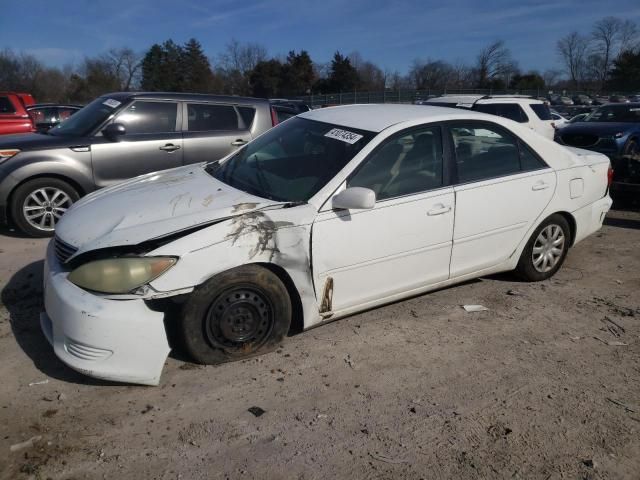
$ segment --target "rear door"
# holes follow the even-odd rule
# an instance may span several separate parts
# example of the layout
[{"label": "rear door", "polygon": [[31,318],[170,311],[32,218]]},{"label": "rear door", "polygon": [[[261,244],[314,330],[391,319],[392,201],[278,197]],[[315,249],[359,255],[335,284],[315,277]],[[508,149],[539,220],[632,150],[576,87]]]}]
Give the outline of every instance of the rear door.
[{"label": "rear door", "polygon": [[94,180],[98,188],[115,184],[132,177],[150,172],[177,167],[183,165],[182,134],[179,130],[180,115],[177,102],[149,100],[137,100],[117,114],[113,121],[125,126],[126,134],[120,137],[118,141],[112,141],[98,134],[91,145]]},{"label": "rear door", "polygon": [[184,117],[183,125],[184,151],[184,160],[185,164],[217,160],[222,158],[250,141],[252,137],[250,132],[251,124],[255,115],[255,110],[251,107],[237,107],[233,105],[195,102],[185,102],[183,107]]},{"label": "rear door", "polygon": [[457,177],[455,188],[455,221],[451,262],[451,277],[453,278],[497,265],[505,261],[511,256],[526,233],[551,200],[556,184],[556,174],[537,154],[520,139],[505,128],[489,122],[461,121],[448,124],[454,151]]}]

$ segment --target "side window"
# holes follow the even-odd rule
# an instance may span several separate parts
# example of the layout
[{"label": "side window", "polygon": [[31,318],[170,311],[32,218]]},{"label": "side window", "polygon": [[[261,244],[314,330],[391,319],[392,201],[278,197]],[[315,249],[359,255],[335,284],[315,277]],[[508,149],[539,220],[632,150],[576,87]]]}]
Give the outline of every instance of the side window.
[{"label": "side window", "polygon": [[10,114],[15,113],[15,109],[12,103],[9,99],[9,98],[4,96],[0,96],[0,114]]},{"label": "side window", "polygon": [[251,129],[254,119],[256,113],[256,109],[252,107],[238,107],[238,110],[247,129]]},{"label": "side window", "polygon": [[187,104],[188,114],[187,131],[235,131],[240,129],[239,118],[234,107],[229,105],[199,104]]},{"label": "side window", "polygon": [[510,135],[503,133],[502,129],[494,129],[491,125],[485,124],[480,125],[476,124],[463,125],[457,124],[450,129],[455,147],[458,182],[463,183],[498,177],[513,174],[520,172],[520,163],[518,147],[516,139]]},{"label": "side window", "polygon": [[521,141],[501,128],[486,124],[457,124],[450,129],[453,139],[456,157],[456,165],[459,183],[472,182],[515,174],[525,171],[536,170],[547,166],[532,150]]},{"label": "side window", "polygon": [[165,102],[137,101],[118,114],[114,122],[124,124],[127,134],[145,134],[175,132],[176,128],[177,108],[177,103]]},{"label": "side window", "polygon": [[510,104],[506,103],[504,104],[475,104],[474,109],[481,112],[495,115],[510,119],[517,122],[524,123],[528,121],[528,118],[526,114],[518,104]]},{"label": "side window", "polygon": [[440,128],[436,127],[414,129],[409,133],[401,134],[389,140],[368,157],[348,182],[348,186],[358,186],[372,189],[376,194],[377,201],[422,192],[443,186],[443,155]]},{"label": "side window", "polygon": [[521,162],[521,171],[528,171],[535,170],[548,167],[536,154],[535,155],[532,151],[527,145],[520,141],[519,146]]}]

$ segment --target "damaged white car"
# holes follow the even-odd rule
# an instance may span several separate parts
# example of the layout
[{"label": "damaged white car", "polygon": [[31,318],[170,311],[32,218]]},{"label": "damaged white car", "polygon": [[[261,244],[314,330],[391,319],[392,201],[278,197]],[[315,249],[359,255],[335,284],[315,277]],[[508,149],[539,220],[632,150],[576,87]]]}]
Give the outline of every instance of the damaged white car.
[{"label": "damaged white car", "polygon": [[281,343],[293,325],[304,329],[362,310],[483,275],[514,270],[530,282],[549,278],[559,269],[570,247],[599,229],[612,201],[608,195],[609,159],[597,153],[565,148],[507,119],[456,109],[418,106],[360,105],[310,111],[284,122],[221,161],[153,173],[95,193],[79,201],[64,215],[48,248],[45,266],[45,308],[40,323],[57,356],[73,369],[101,379],[156,385],[174,338],[166,332],[175,330],[189,355],[198,363],[220,363],[266,352]]}]

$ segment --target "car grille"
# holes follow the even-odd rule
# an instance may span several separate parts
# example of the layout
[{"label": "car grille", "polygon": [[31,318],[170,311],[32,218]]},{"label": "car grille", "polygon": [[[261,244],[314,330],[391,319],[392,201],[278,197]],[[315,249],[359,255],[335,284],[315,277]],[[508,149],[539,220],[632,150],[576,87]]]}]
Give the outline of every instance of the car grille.
[{"label": "car grille", "polygon": [[78,249],[64,242],[57,237],[56,237],[54,241],[54,247],[55,253],[57,260],[61,263],[66,263],[70,257],[76,253]]},{"label": "car grille", "polygon": [[598,142],[599,138],[597,135],[587,134],[565,134],[561,136],[563,143],[570,146],[579,147],[589,147],[593,146]]}]

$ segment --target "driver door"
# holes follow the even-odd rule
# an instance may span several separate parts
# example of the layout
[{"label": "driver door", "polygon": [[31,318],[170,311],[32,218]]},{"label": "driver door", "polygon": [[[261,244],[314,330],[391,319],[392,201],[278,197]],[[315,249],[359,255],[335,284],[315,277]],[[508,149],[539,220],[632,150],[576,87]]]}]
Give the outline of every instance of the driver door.
[{"label": "driver door", "polygon": [[318,298],[329,297],[321,309],[321,313],[336,313],[352,307],[363,306],[448,279],[454,221],[455,199],[445,166],[441,128],[437,126],[424,126],[396,134],[376,149],[362,164],[347,181],[347,187],[358,186],[372,189],[376,194],[376,204],[372,210],[332,210],[330,199],[318,215],[312,230],[312,251],[314,278]]}]

